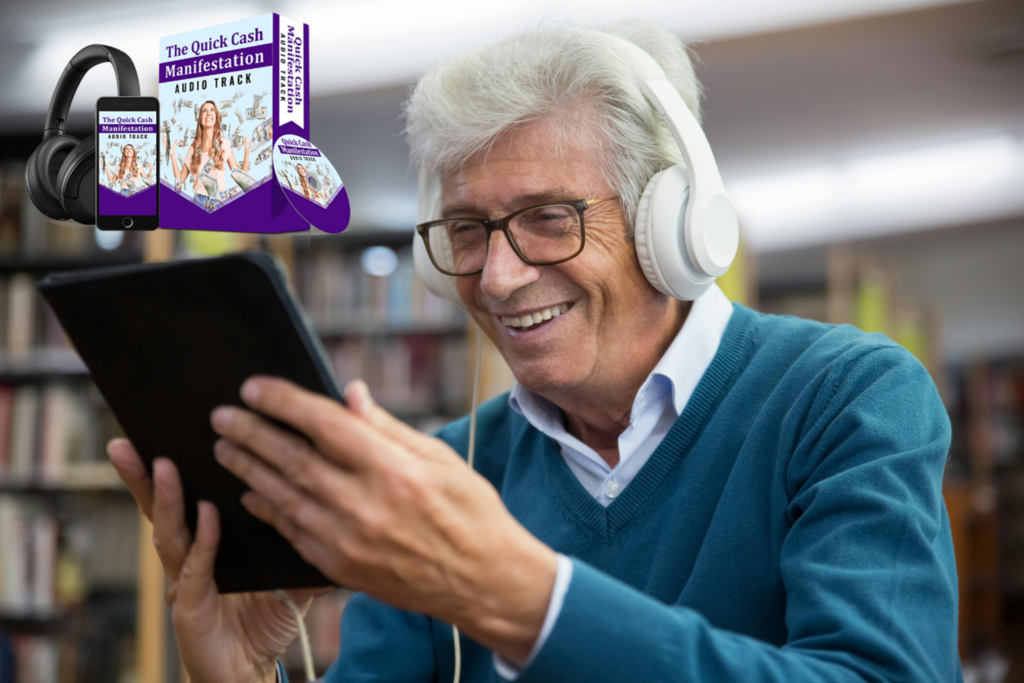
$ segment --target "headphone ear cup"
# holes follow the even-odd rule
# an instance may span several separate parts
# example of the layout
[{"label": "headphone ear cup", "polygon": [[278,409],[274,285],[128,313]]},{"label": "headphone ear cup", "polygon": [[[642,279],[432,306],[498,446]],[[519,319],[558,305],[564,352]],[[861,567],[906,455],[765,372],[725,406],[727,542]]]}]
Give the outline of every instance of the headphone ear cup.
[{"label": "headphone ear cup", "polygon": [[680,300],[696,300],[713,284],[715,279],[700,272],[694,265],[687,250],[686,230],[690,229],[686,222],[686,214],[689,198],[689,177],[685,166],[675,165],[656,174],[647,184],[638,206],[636,225],[634,231],[637,256],[643,271],[651,285],[664,294]]},{"label": "headphone ear cup", "polygon": [[26,165],[25,177],[26,189],[31,200],[41,213],[52,219],[59,220],[67,220],[69,216],[62,206],[58,192],[58,180],[59,172],[68,155],[80,142],[70,135],[56,135],[44,140],[31,154]]},{"label": "headphone ear cup", "polygon": [[651,285],[664,294],[671,296],[661,279],[655,267],[653,249],[653,228],[650,209],[655,188],[664,171],[655,174],[646,185],[637,207],[634,229],[634,242],[636,252],[642,271]]},{"label": "headphone ear cup", "polygon": [[95,137],[90,136],[78,144],[65,158],[58,173],[56,188],[59,193],[61,204],[68,216],[80,223],[88,225],[95,224],[96,187],[95,150]]}]

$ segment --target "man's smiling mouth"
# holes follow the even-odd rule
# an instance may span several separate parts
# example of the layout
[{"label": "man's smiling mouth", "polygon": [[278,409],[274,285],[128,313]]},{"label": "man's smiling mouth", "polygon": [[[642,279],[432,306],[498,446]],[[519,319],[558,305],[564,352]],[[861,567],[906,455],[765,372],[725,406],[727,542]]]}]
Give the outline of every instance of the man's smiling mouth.
[{"label": "man's smiling mouth", "polygon": [[500,319],[503,324],[508,327],[519,330],[524,330],[529,329],[534,326],[557,317],[567,312],[572,305],[563,303],[535,312],[522,315],[517,317],[501,316]]}]

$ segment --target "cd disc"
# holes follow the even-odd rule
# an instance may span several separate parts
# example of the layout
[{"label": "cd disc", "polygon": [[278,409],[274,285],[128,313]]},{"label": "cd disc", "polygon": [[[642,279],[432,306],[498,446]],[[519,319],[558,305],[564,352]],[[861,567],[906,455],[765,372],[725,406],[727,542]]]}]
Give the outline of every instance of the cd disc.
[{"label": "cd disc", "polygon": [[[274,143],[273,164],[278,183],[292,207],[315,228],[330,233],[339,233],[347,227],[350,216],[350,208],[347,194],[340,177],[330,162],[314,144],[298,136],[289,134],[281,136]],[[319,169],[319,177],[312,172],[314,165]]]}]

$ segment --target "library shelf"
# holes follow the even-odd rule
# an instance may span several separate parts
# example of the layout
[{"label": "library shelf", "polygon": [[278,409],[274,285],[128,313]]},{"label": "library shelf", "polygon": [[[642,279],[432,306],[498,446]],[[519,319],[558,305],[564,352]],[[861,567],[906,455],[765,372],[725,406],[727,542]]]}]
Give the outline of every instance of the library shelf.
[{"label": "library shelf", "polygon": [[53,378],[87,378],[89,374],[88,368],[74,350],[67,348],[42,348],[33,350],[22,357],[13,357],[9,354],[0,354],[0,383],[28,382]]},{"label": "library shelf", "polygon": [[47,496],[75,495],[90,494],[106,496],[130,497],[130,492],[124,486],[114,485],[79,485],[69,482],[52,483],[38,482],[20,482],[0,481],[0,495],[24,495]]},{"label": "library shelf", "polygon": [[7,274],[17,272],[27,272],[40,277],[50,272],[142,263],[142,254],[134,250],[125,252],[117,251],[105,252],[101,251],[86,255],[57,255],[51,254],[29,255],[21,255],[0,257],[0,274]]}]

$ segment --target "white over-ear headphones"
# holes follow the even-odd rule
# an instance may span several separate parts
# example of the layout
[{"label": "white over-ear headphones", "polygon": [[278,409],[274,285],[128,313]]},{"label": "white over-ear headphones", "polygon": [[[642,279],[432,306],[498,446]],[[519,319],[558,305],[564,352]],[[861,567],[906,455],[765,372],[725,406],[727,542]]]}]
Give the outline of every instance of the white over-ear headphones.
[{"label": "white over-ear headphones", "polygon": [[[735,211],[726,193],[708,141],[695,117],[654,59],[638,46],[620,37],[594,31],[615,51],[624,57],[640,81],[642,92],[662,116],[681,150],[685,165],[675,165],[654,175],[647,184],[638,205],[635,229],[635,247],[641,267],[651,285],[666,295],[683,300],[696,300],[709,288],[716,278],[727,271],[736,253],[738,244],[738,223]],[[441,273],[431,262],[421,237],[414,237],[414,264],[418,274],[430,291],[464,309],[455,285],[455,278]],[[441,184],[438,175],[421,172],[419,180],[418,223],[435,220],[440,214]]]}]

